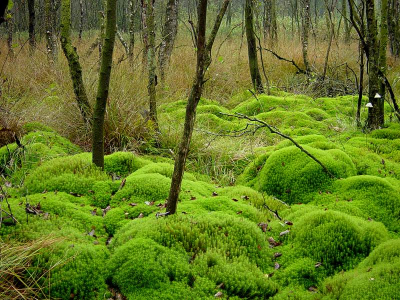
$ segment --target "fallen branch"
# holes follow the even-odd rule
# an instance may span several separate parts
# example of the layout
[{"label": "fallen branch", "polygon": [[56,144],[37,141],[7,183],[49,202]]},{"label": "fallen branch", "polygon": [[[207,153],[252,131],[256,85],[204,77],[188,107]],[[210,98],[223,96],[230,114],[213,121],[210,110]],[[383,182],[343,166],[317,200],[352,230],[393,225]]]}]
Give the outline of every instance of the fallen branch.
[{"label": "fallen branch", "polygon": [[280,60],[291,63],[298,71],[298,73],[309,75],[307,74],[309,73],[299,67],[293,59],[291,60],[290,60],[279,55],[275,52],[272,50],[265,48],[261,48],[264,50],[269,52],[274,55],[274,56]]},{"label": "fallen branch", "polygon": [[[330,172],[327,168],[322,162],[309,152],[305,149],[292,138],[289,136],[282,133],[275,127],[261,120],[254,117],[250,117],[240,113],[230,114],[228,114],[220,112],[220,114],[227,116],[239,118],[237,119],[244,119],[252,122],[254,122],[246,125],[246,130],[250,125],[254,127],[253,135],[257,130],[258,130],[262,128],[267,128],[271,133],[276,134],[290,141],[299,149],[312,159],[322,167],[326,174],[332,178],[336,178],[336,176]],[[244,132],[240,135],[240,136],[244,134]],[[245,131],[248,132],[248,130]]]}]

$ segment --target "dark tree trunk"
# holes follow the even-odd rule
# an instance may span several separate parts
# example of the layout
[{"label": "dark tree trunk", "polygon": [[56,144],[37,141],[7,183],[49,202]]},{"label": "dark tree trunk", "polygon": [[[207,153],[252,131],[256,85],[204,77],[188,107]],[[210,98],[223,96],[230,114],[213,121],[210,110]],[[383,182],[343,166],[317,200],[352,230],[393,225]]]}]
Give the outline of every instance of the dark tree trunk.
[{"label": "dark tree trunk", "polygon": [[204,76],[207,69],[211,62],[211,51],[216,36],[230,0],[225,0],[216,20],[211,34],[206,45],[206,36],[205,38],[206,28],[207,0],[199,0],[198,9],[197,40],[197,57],[196,76],[194,80],[188,100],[186,111],[185,121],[183,133],[175,163],[169,195],[166,209],[169,214],[174,214],[176,211],[186,160],[188,154],[196,116],[196,109],[201,96],[204,82]]},{"label": "dark tree trunk", "polygon": [[351,28],[348,20],[347,7],[347,0],[342,0],[342,12],[344,23],[344,35],[345,33],[344,40],[346,44],[349,44],[350,42],[350,38],[351,38],[350,34],[351,32]]},{"label": "dark tree trunk", "polygon": [[33,51],[36,45],[35,34],[35,0],[28,0],[28,4],[29,20],[29,26],[28,30],[29,34],[29,42],[31,51]]},{"label": "dark tree trunk", "polygon": [[398,0],[389,0],[388,7],[388,31],[389,35],[390,47],[391,54],[399,58],[400,54],[400,1]]},{"label": "dark tree trunk", "polygon": [[378,71],[379,73],[379,50],[378,35],[377,22],[375,14],[375,5],[374,0],[366,0],[367,35],[368,55],[369,84],[369,101],[373,106],[368,108],[368,112],[367,127],[370,129],[376,129],[381,127],[384,123],[384,105],[383,98],[377,98],[376,95],[379,91],[380,81]]},{"label": "dark tree trunk", "polygon": [[84,19],[84,11],[83,0],[79,0],[80,10],[80,14],[79,31],[79,40],[83,39],[82,38],[83,29]]},{"label": "dark tree trunk", "polygon": [[156,97],[156,75],[155,73],[156,69],[155,46],[155,33],[154,10],[154,0],[147,0],[147,11],[146,13],[147,17],[146,21],[147,21],[146,27],[148,40],[147,61],[148,75],[148,91],[149,97],[150,115],[150,119],[153,123],[157,132],[158,130],[157,112]]},{"label": "dark tree trunk", "polygon": [[46,23],[45,21],[46,27],[46,41],[47,53],[48,57],[51,62],[56,62],[58,57],[57,40],[57,32],[56,28],[57,18],[57,6],[55,0],[46,0],[45,5]]},{"label": "dark tree trunk", "polygon": [[302,50],[303,56],[303,60],[305,67],[306,73],[310,73],[311,70],[308,55],[309,34],[310,28],[310,23],[311,19],[310,12],[310,0],[301,0],[301,8],[300,6],[301,12],[301,24],[302,22],[301,31]]},{"label": "dark tree trunk", "polygon": [[9,0],[3,0],[2,2],[1,0],[0,7],[0,26],[4,21],[5,23],[5,19],[4,16],[6,12],[8,5]]},{"label": "dark tree trunk", "polygon": [[178,29],[178,0],[169,0],[167,4],[166,11],[165,23],[162,32],[162,40],[160,46],[158,60],[159,64],[161,81],[164,82],[165,76],[165,69],[169,63],[170,58],[172,53]]},{"label": "dark tree trunk", "polygon": [[137,3],[133,0],[130,0],[129,3],[129,56],[131,60],[133,56],[133,53],[135,41],[135,23],[136,7],[135,3]]},{"label": "dark tree trunk", "polygon": [[104,120],[109,90],[109,86],[111,74],[113,51],[115,42],[116,28],[116,4],[117,0],[107,0],[106,24],[105,37],[101,59],[100,73],[97,92],[95,108],[94,108],[92,132],[93,132],[92,143],[92,160],[95,165],[101,168],[104,168]]},{"label": "dark tree trunk", "polygon": [[62,0],[61,17],[61,45],[66,58],[68,62],[70,74],[72,80],[74,91],[79,109],[86,124],[91,124],[91,109],[86,92],[82,77],[82,69],[79,61],[79,57],[76,51],[76,48],[72,46],[71,37],[71,11],[70,0]]},{"label": "dark tree trunk", "polygon": [[253,0],[246,0],[245,7],[245,20],[246,34],[248,47],[248,51],[249,65],[252,83],[254,88],[257,93],[264,93],[264,91],[259,70],[258,63],[257,52],[256,37],[255,39],[253,12]]}]

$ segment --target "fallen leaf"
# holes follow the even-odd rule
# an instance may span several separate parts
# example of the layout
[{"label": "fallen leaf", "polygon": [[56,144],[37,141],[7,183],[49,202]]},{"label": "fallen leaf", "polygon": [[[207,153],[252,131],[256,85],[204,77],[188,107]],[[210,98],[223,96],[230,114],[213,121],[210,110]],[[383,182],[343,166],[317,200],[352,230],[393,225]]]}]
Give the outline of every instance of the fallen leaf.
[{"label": "fallen leaf", "polygon": [[137,203],[129,203],[129,206],[134,207],[138,205]]},{"label": "fallen leaf", "polygon": [[218,193],[214,192],[212,194],[213,197],[218,196]]},{"label": "fallen leaf", "polygon": [[238,202],[240,200],[233,198],[231,199],[235,202]]},{"label": "fallen leaf", "polygon": [[268,240],[269,243],[271,247],[275,247],[281,245],[281,244],[280,242],[276,242],[273,237],[269,237]]},{"label": "fallen leaf", "polygon": [[192,196],[191,199],[192,200],[196,200],[196,197]]},{"label": "fallen leaf", "polygon": [[275,261],[274,269],[277,270],[280,268],[280,264],[276,262]]},{"label": "fallen leaf", "polygon": [[282,166],[285,166],[285,162],[282,162]]},{"label": "fallen leaf", "polygon": [[314,286],[312,286],[308,288],[308,292],[309,291],[314,293],[318,291],[318,289]]},{"label": "fallen leaf", "polygon": [[281,231],[280,236],[282,236],[286,235],[290,233],[290,230],[286,230],[282,232]]},{"label": "fallen leaf", "polygon": [[99,243],[96,239],[93,243],[94,245],[98,245]]},{"label": "fallen leaf", "polygon": [[92,237],[96,237],[95,234],[95,228],[94,228],[87,234]]},{"label": "fallen leaf", "polygon": [[220,291],[218,292],[213,296],[216,298],[221,298],[223,295],[224,294]]},{"label": "fallen leaf", "polygon": [[153,204],[156,202],[153,201],[149,202],[151,201],[145,201],[145,204],[149,206],[155,205]]},{"label": "fallen leaf", "polygon": [[111,206],[109,205],[104,209],[102,209],[102,216],[104,217],[111,208]]},{"label": "fallen leaf", "polygon": [[262,248],[260,245],[259,245],[257,245],[258,250],[260,250],[261,252]]},{"label": "fallen leaf", "polygon": [[12,187],[12,183],[7,181],[6,180],[5,185],[7,188],[11,188]]},{"label": "fallen leaf", "polygon": [[91,215],[94,216],[97,214],[97,208],[95,208],[92,212],[91,210]]},{"label": "fallen leaf", "polygon": [[385,160],[383,158],[381,162],[383,166],[384,164],[385,166]]},{"label": "fallen leaf", "polygon": [[136,218],[143,218],[144,217],[143,213],[140,213],[138,217]]},{"label": "fallen leaf", "polygon": [[250,197],[246,195],[242,196],[241,198],[245,200],[249,200]]},{"label": "fallen leaf", "polygon": [[124,187],[126,182],[126,178],[124,178],[121,183],[119,187],[119,191],[120,190]]},{"label": "fallen leaf", "polygon": [[259,223],[258,226],[263,230],[261,231],[266,232],[268,227],[268,224],[266,223]]},{"label": "fallen leaf", "polygon": [[75,197],[81,197],[81,195],[75,192],[70,192],[69,194]]},{"label": "fallen leaf", "polygon": [[282,256],[282,253],[278,252],[275,252],[274,254],[274,258],[277,258]]},{"label": "fallen leaf", "polygon": [[321,262],[317,262],[315,265],[315,268],[319,268],[322,264]]},{"label": "fallen leaf", "polygon": [[218,285],[217,284],[216,289],[223,289],[224,287],[224,283],[222,283]]},{"label": "fallen leaf", "polygon": [[290,221],[286,221],[288,220],[284,221],[285,224],[291,226],[294,224]]},{"label": "fallen leaf", "polygon": [[373,281],[376,279],[371,277],[370,280]]},{"label": "fallen leaf", "polygon": [[238,215],[242,214],[242,211],[238,211],[237,213]]},{"label": "fallen leaf", "polygon": [[268,274],[263,275],[267,278],[271,278],[274,274],[274,272],[273,272],[269,274]]}]

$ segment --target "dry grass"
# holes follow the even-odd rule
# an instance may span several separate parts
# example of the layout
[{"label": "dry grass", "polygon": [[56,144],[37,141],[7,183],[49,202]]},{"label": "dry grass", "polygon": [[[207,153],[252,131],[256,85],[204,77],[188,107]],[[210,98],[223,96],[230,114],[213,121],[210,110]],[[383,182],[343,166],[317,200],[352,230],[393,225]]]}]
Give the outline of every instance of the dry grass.
[{"label": "dry grass", "polygon": [[49,299],[43,292],[42,287],[39,283],[42,277],[50,276],[50,270],[37,270],[31,267],[31,263],[35,256],[43,249],[50,247],[61,240],[51,237],[46,237],[41,239],[24,243],[10,242],[6,242],[0,241],[0,299]]},{"label": "dry grass", "polygon": [[[0,66],[4,66],[2,76],[3,80],[0,107],[8,111],[8,123],[14,123],[13,127],[28,121],[40,121],[52,127],[86,149],[90,148],[90,137],[80,117],[75,101],[66,61],[60,49],[58,64],[52,65],[47,61],[44,43],[40,41],[34,54],[30,56],[25,40],[21,38],[19,46],[14,49],[16,56],[13,60],[9,58],[5,61],[7,51],[5,43],[1,42],[0,49],[3,54],[0,58]],[[150,134],[140,113],[147,108],[147,84],[146,73],[142,64],[141,45],[136,45],[134,61],[121,60],[124,50],[121,44],[117,41],[111,84],[107,117],[106,134],[107,151],[111,152],[116,149],[139,149],[141,142]],[[239,26],[230,37],[226,39],[228,30],[224,29],[215,45],[212,64],[208,73],[209,80],[205,86],[203,96],[225,104],[235,94],[251,87],[250,77],[248,69],[246,43],[241,38],[241,29]],[[180,99],[187,98],[195,68],[195,53],[190,39],[182,27],[166,76],[165,85],[159,84],[157,90],[159,104]],[[300,75],[296,75],[294,67],[287,63],[279,61],[270,54],[264,52],[264,62],[267,75],[272,85],[296,93],[306,93],[323,92],[320,86],[315,86]],[[346,45],[340,40],[334,41],[330,58],[329,77],[346,83],[346,78],[355,79],[343,63],[346,63],[358,74],[356,39],[351,45]],[[83,68],[84,80],[89,98],[93,104],[97,87],[98,67],[98,53],[96,49],[89,57],[84,56],[96,37],[93,33],[91,38],[87,37],[81,41],[74,41],[80,55]],[[273,47],[276,52],[288,58],[292,58],[301,65],[301,46],[298,36],[292,38],[290,33],[281,32],[278,44]],[[319,32],[316,40],[311,42],[309,52],[312,63],[317,73],[322,71],[327,45],[325,33]],[[390,58],[391,78],[398,77],[399,63]]]}]

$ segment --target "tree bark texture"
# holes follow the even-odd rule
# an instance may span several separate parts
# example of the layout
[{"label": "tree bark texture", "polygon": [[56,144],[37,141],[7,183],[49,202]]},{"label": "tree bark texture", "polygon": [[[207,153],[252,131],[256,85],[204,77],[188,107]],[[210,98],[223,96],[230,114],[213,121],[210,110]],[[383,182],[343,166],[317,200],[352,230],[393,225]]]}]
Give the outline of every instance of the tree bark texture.
[{"label": "tree bark texture", "polygon": [[253,0],[246,0],[245,5],[245,20],[246,34],[248,47],[248,51],[249,65],[252,83],[254,88],[257,93],[264,93],[264,91],[258,65],[257,48],[255,35],[254,28],[254,20],[253,9],[254,5]]},{"label": "tree bark texture", "polygon": [[374,0],[366,0],[367,35],[368,55],[369,84],[369,101],[373,106],[368,108],[368,112],[367,127],[370,129],[376,129],[381,127],[384,123],[384,105],[383,98],[375,98],[375,94],[379,93],[380,80],[378,75],[379,65],[379,52],[378,33],[377,22],[375,14],[375,4]]},{"label": "tree bark texture", "polygon": [[35,0],[28,0],[28,4],[29,22],[29,26],[28,30],[29,36],[29,43],[31,51],[33,51],[36,45],[35,32]]},{"label": "tree bark texture", "polygon": [[305,67],[306,73],[310,73],[311,70],[308,55],[309,34],[310,28],[311,17],[310,14],[310,0],[300,0],[301,18],[301,36],[302,48],[303,60]]},{"label": "tree bark texture", "polygon": [[99,78],[96,100],[93,116],[92,137],[92,162],[97,166],[104,169],[104,121],[109,90],[109,86],[111,75],[112,62],[116,31],[116,4],[117,0],[107,0],[106,25],[105,36],[101,59],[100,73]]},{"label": "tree bark texture", "polygon": [[346,44],[348,44],[350,43],[351,33],[351,28],[348,20],[347,5],[347,0],[342,0],[342,12],[344,24],[344,40]]},{"label": "tree bark texture", "polygon": [[162,32],[162,40],[160,46],[158,60],[160,71],[161,82],[164,82],[165,76],[165,68],[168,66],[173,49],[178,29],[178,0],[168,0],[166,9],[165,22]]},{"label": "tree bark texture", "polygon": [[[381,0],[381,14],[379,40],[379,66],[382,73],[386,76],[387,74],[387,55],[388,33],[388,0]],[[379,93],[382,97],[384,103],[386,96],[386,87],[384,81],[380,79]]]},{"label": "tree bark texture", "polygon": [[147,0],[147,13],[146,11],[147,19],[147,26],[146,26],[148,41],[147,59],[148,79],[148,88],[150,115],[150,119],[153,123],[156,131],[158,131],[157,111],[156,98],[156,68],[155,45],[155,31],[154,0]]},{"label": "tree bark texture", "polygon": [[211,62],[211,50],[224,15],[227,9],[230,0],[225,0],[219,12],[212,31],[207,43],[205,35],[206,31],[207,0],[199,0],[198,9],[197,38],[197,53],[196,76],[194,80],[188,100],[186,111],[185,120],[182,138],[179,146],[179,150],[175,161],[174,170],[166,209],[169,214],[174,214],[176,211],[186,160],[188,154],[196,116],[196,109],[202,93],[205,73]]},{"label": "tree bark texture", "polygon": [[391,54],[399,58],[400,54],[400,0],[389,0],[388,7],[389,12],[388,13],[388,31],[389,35],[390,47]]},{"label": "tree bark texture", "polygon": [[56,31],[57,16],[56,12],[57,8],[56,1],[54,0],[45,0],[45,13],[46,21],[45,19],[46,31],[46,44],[48,59],[52,62],[56,62],[58,57],[57,40],[57,29]]},{"label": "tree bark texture", "polygon": [[71,40],[71,27],[70,0],[62,0],[61,15],[61,45],[66,58],[68,62],[70,74],[77,103],[82,116],[85,123],[90,124],[91,122],[91,108],[87,96],[82,76],[82,69],[80,64],[78,55],[75,47],[73,47]]}]

